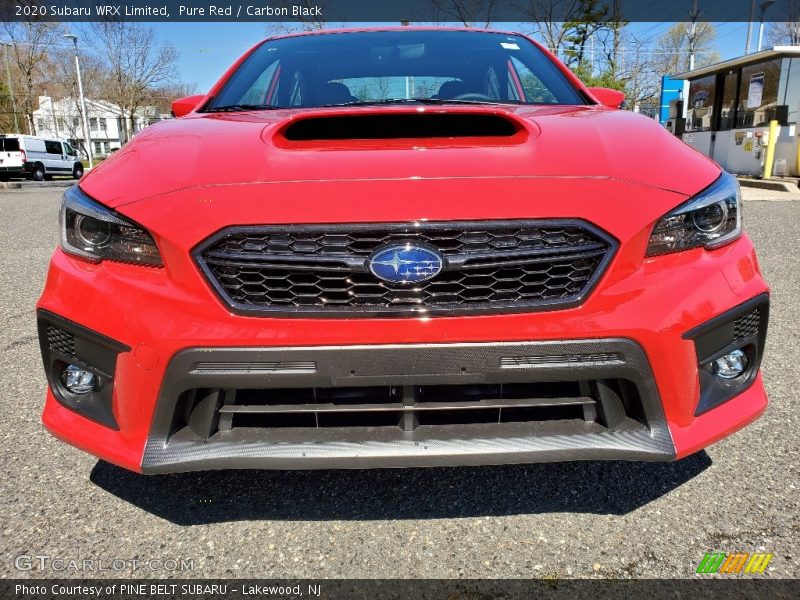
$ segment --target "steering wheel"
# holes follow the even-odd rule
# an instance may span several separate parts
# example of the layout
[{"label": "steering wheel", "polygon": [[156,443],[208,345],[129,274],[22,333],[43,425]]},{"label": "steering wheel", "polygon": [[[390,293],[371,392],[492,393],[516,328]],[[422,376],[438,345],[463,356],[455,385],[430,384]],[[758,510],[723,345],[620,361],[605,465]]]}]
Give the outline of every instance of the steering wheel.
[{"label": "steering wheel", "polygon": [[493,102],[495,100],[487,95],[479,93],[465,93],[453,97],[452,100],[472,100]]}]

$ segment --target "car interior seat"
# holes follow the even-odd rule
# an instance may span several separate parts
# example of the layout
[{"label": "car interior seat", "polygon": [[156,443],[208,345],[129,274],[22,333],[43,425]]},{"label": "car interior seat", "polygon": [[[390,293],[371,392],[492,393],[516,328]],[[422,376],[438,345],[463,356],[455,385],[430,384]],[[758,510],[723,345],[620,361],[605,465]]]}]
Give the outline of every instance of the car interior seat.
[{"label": "car interior seat", "polygon": [[432,98],[445,99],[453,99],[461,95],[469,93],[470,91],[467,86],[463,81],[453,80],[444,82],[439,88],[436,95]]},{"label": "car interior seat", "polygon": [[348,87],[340,82],[327,82],[320,88],[318,96],[318,104],[343,104],[357,101],[358,99],[352,95]]}]

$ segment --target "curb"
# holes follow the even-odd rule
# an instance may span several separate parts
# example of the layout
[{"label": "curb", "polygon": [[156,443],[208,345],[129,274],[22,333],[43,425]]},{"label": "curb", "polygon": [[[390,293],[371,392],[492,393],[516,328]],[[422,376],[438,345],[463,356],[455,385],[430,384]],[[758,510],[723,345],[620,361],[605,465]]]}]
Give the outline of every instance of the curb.
[{"label": "curb", "polygon": [[792,193],[796,193],[800,192],[800,188],[792,181],[770,180],[743,178],[739,178],[739,182],[742,187],[746,187],[770,190],[775,191]]},{"label": "curb", "polygon": [[31,182],[27,181],[23,182],[0,182],[0,190],[8,189],[13,190],[23,189],[27,190],[36,189],[59,188],[63,188],[70,187],[77,182],[74,180],[71,179],[67,180],[56,180],[41,182]]}]

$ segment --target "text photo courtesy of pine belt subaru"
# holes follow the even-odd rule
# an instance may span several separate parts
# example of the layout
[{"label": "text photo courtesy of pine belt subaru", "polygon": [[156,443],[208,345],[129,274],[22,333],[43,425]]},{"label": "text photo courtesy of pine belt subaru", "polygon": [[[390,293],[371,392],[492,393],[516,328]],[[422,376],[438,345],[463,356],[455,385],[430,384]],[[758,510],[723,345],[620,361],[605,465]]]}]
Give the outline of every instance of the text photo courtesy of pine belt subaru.
[{"label": "text photo courtesy of pine belt subaru", "polygon": [[208,94],[175,101],[175,119],[150,126],[65,193],[60,215],[61,245],[54,253],[36,317],[48,386],[43,422],[53,435],[109,462],[143,473],[232,468],[290,469],[436,466],[606,459],[669,461],[688,456],[754,421],[767,407],[760,366],[767,329],[769,297],[752,245],[744,231],[738,181],[648,118],[619,109],[624,97],[613,90],[587,88],[545,48],[521,34],[455,29],[401,28],[327,31],[268,39],[243,56]]}]

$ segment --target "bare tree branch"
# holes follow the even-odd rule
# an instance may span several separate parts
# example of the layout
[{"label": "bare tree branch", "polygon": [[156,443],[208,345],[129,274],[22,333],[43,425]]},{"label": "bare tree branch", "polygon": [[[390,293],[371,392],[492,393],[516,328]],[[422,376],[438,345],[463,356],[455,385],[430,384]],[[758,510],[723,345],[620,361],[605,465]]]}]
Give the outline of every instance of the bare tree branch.
[{"label": "bare tree branch", "polygon": [[437,14],[437,21],[451,21],[459,23],[466,27],[473,28],[489,28],[492,22],[496,0],[430,0]]},{"label": "bare tree branch", "polygon": [[128,141],[134,132],[137,111],[144,106],[152,95],[153,89],[174,84],[177,78],[176,64],[179,56],[177,50],[170,44],[158,45],[154,29],[135,23],[108,20],[91,24],[93,44],[100,55],[104,57],[108,71],[106,83],[108,98],[120,107],[123,126],[121,133],[124,137],[123,141]]},{"label": "bare tree branch", "polygon": [[44,82],[48,59],[48,53],[54,43],[60,43],[63,29],[61,24],[44,22],[33,20],[27,20],[19,22],[2,22],[2,29],[12,45],[11,50],[11,59],[19,74],[21,89],[15,90],[17,96],[21,98],[18,107],[25,116],[28,133],[34,134],[33,112],[38,106],[38,95],[36,91]]},{"label": "bare tree branch", "polygon": [[767,33],[767,40],[770,45],[800,45],[800,0],[786,0],[781,17],[784,21],[770,23]]},{"label": "bare tree branch", "polygon": [[526,3],[518,5],[519,10],[529,18],[533,25],[535,35],[541,39],[551,52],[557,54],[570,32],[569,22],[575,20],[566,16],[573,17],[579,11],[580,0],[526,0],[521,0]]}]

